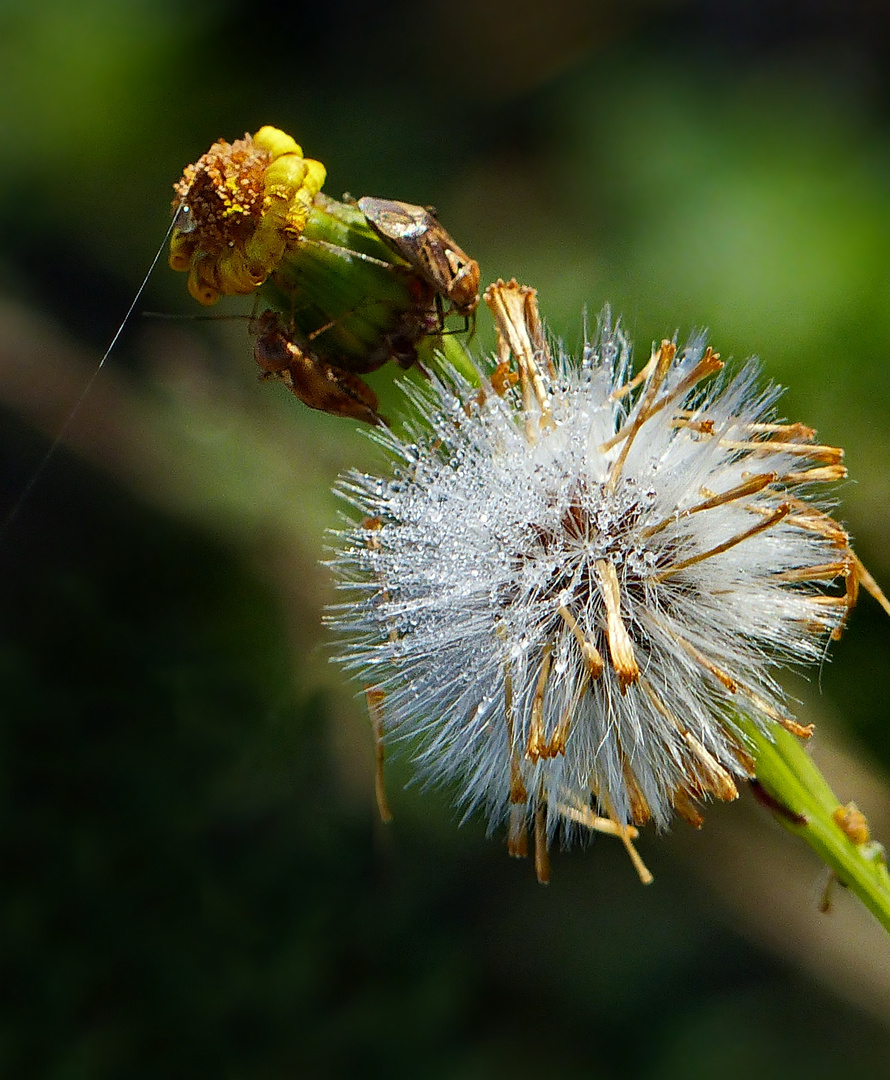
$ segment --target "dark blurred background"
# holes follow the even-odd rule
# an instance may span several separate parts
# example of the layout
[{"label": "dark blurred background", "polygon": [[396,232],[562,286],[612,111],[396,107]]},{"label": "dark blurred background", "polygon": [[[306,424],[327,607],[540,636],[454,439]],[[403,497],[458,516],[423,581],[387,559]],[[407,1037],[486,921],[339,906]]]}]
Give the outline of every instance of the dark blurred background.
[{"label": "dark blurred background", "polygon": [[[331,666],[319,619],[330,588],[319,559],[338,512],[328,488],[344,465],[380,461],[349,423],[308,411],[279,387],[257,384],[245,322],[133,319],[56,452],[0,541],[0,852],[0,1076],[79,1080],[110,1078],[573,1077],[710,1080],[889,1076],[890,952],[883,934],[851,897],[839,894],[828,917],[816,911],[823,880],[817,860],[747,798],[709,811],[704,827],[640,841],[657,882],[643,889],[617,844],[599,838],[586,851],[554,852],[553,883],[544,889],[476,819],[461,824],[447,792],[418,791],[404,762],[388,771],[395,822],[385,830],[374,816],[372,747],[362,704]],[[651,340],[707,324],[723,357],[760,354],[767,377],[790,386],[782,409],[847,449],[852,479],[838,496],[861,555],[878,578],[890,583],[890,430],[890,9],[878,0],[548,0],[248,4],[232,0],[3,0],[0,15],[0,480],[5,507],[13,506],[96,367],[168,226],[173,180],[215,140],[276,123],[328,166],[327,189],[435,204],[450,231],[481,263],[485,280],[512,275],[538,287],[550,328],[574,348],[606,300],[622,315],[645,356]],[[818,723],[814,752],[843,800],[856,798],[880,838],[890,838],[890,623],[866,597],[828,665],[790,684],[804,720]],[[192,316],[195,306],[162,257],[138,309]],[[482,317],[477,346],[491,344]]]}]

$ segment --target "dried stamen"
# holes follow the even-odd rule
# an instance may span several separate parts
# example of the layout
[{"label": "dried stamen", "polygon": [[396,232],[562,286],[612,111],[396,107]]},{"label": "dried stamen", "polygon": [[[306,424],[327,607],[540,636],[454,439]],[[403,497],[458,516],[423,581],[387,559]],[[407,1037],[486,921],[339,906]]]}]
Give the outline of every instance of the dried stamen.
[{"label": "dried stamen", "polygon": [[631,835],[632,827],[618,821],[618,817],[609,799],[603,795],[604,806],[608,815],[615,821],[618,836],[629,856],[642,884],[647,885],[653,882],[654,878],[633,845]]},{"label": "dried stamen", "polygon": [[[513,681],[508,665],[504,671],[505,686],[505,719],[510,757],[510,803],[514,805],[525,804],[527,800],[527,792],[522,778],[520,761],[515,745],[515,726]],[[503,627],[498,627],[499,636],[504,637]]]},{"label": "dried stamen", "polygon": [[673,428],[690,430],[708,436],[714,436],[716,424],[713,420],[695,420],[678,418],[674,418],[671,425]]},{"label": "dried stamen", "polygon": [[543,756],[547,756],[548,745],[544,735],[543,714],[543,703],[546,685],[550,670],[552,653],[552,646],[549,642],[545,647],[531,708],[530,729],[525,754],[528,759],[536,761]]},{"label": "dried stamen", "polygon": [[848,476],[846,467],[839,465],[830,465],[797,472],[789,472],[779,477],[778,482],[783,484],[798,485],[810,483],[830,483],[842,480]]},{"label": "dried stamen", "polygon": [[382,707],[386,696],[379,687],[367,686],[365,690],[366,701],[371,724],[375,750],[375,796],[380,817],[382,822],[388,823],[393,819],[386,795],[384,770],[385,764],[385,757],[383,711]]},{"label": "dried stamen", "polygon": [[638,829],[633,826],[620,826],[610,818],[597,815],[591,808],[573,806],[566,803],[558,802],[554,808],[561,816],[584,826],[594,831],[615,837],[621,837],[622,829],[626,829],[627,837],[632,840],[636,839],[639,835]]},{"label": "dried stamen", "polygon": [[854,553],[855,576],[858,583],[864,587],[869,594],[873,596],[887,613],[890,614],[890,602],[867,569],[858,557]]},{"label": "dried stamen", "polygon": [[671,341],[663,340],[657,354],[657,361],[638,406],[634,419],[612,438],[599,447],[599,451],[603,454],[623,440],[624,444],[611,469],[607,487],[608,491],[614,491],[623,467],[636,436],[650,415],[657,393],[667,374],[676,352],[676,347]]},{"label": "dried stamen", "polygon": [[[512,676],[507,665],[504,672],[505,686],[505,719],[510,759],[510,785],[509,798],[510,806],[507,837],[508,852],[512,857],[523,858],[527,856],[527,836],[526,815],[527,793],[521,774],[521,767],[515,743],[514,697]],[[499,636],[505,637],[504,627],[498,627]]]},{"label": "dried stamen", "polygon": [[591,680],[595,681],[601,676],[604,669],[604,662],[602,656],[588,635],[585,634],[572,614],[566,607],[561,605],[557,610],[576,638],[586,665]]},{"label": "dried stamen", "polygon": [[722,801],[734,801],[738,796],[738,790],[730,774],[689,730],[682,732],[683,739],[704,770],[710,790]]},{"label": "dried stamen", "polygon": [[848,577],[855,577],[852,560],[848,558],[831,563],[802,567],[776,573],[772,575],[772,580],[779,582],[793,583],[810,581],[833,580],[841,575]]},{"label": "dried stamen", "polygon": [[790,504],[782,503],[772,513],[769,518],[715,546],[707,551],[696,555],[677,563],[653,576],[650,580],[654,582],[663,580],[691,566],[722,553],[779,523],[790,513]]},{"label": "dried stamen", "polygon": [[[708,348],[696,367],[667,394],[658,399],[653,405],[649,406],[641,421],[644,422],[666,408],[670,403],[686,393],[693,386],[704,378],[722,369],[723,364],[718,355]],[[621,440],[635,436],[640,413],[635,418],[621,428],[615,435],[600,446],[600,450],[604,452],[618,444]],[[710,431],[713,425],[711,421],[704,421],[702,430]],[[663,342],[662,348],[667,343]]]},{"label": "dried stamen", "polygon": [[720,438],[719,442],[724,448],[736,451],[747,451],[751,454],[782,453],[810,457],[816,461],[822,461],[828,464],[837,464],[843,459],[844,453],[842,449],[823,445],[812,445],[805,443],[779,442],[767,440],[755,441],[740,441]]},{"label": "dried stamen", "polygon": [[531,421],[535,400],[541,413],[539,428],[555,427],[547,390],[536,358],[540,358],[546,365],[548,376],[556,373],[547,348],[535,301],[536,291],[513,280],[505,284],[501,279],[485,291],[484,298],[494,317],[498,339],[497,356],[502,364],[511,353],[516,358],[526,423],[526,433],[530,442],[535,442],[538,436]]},{"label": "dried stamen", "polygon": [[[823,536],[839,548],[847,548],[849,541],[847,533],[836,521],[827,514],[809,505],[801,499],[786,495],[783,500],[791,506],[793,511],[786,519],[786,524]],[[769,508],[755,504],[750,504],[745,508],[750,512],[767,517],[771,512]]]},{"label": "dried stamen", "polygon": [[542,884],[550,883],[550,862],[548,848],[547,823],[547,808],[546,803],[540,801],[535,812],[534,824],[535,846],[535,869],[538,882]]},{"label": "dried stamen", "polygon": [[510,370],[509,361],[500,360],[490,377],[491,387],[499,397],[504,398],[509,389],[515,385],[519,381],[519,377],[517,373]]},{"label": "dried stamen", "polygon": [[[732,427],[753,434],[778,434],[788,441],[812,441],[816,434],[815,430],[799,422],[790,423],[736,422]],[[691,410],[678,410],[677,417],[686,419],[699,418],[699,412]]]},{"label": "dried stamen", "polygon": [[647,539],[672,524],[696,513],[716,508],[726,504],[759,492],[777,480],[779,474],[773,473],[766,473],[757,475],[729,490],[721,494],[712,496],[700,503],[688,509],[679,512],[646,529],[641,534],[643,538]]},{"label": "dried stamen", "polygon": [[598,559],[596,566],[599,582],[599,590],[606,608],[607,622],[606,630],[611,660],[618,680],[620,690],[623,694],[639,677],[639,668],[635,659],[633,644],[620,613],[620,591],[616,568],[613,563]]},{"label": "dried stamen", "polygon": [[730,774],[674,714],[661,699],[649,681],[641,678],[641,686],[658,712],[672,723],[703,770],[708,789],[723,801],[732,801],[738,797],[738,790]]},{"label": "dried stamen", "polygon": [[510,806],[507,831],[507,840],[508,854],[515,858],[526,858],[528,854],[527,815],[525,804],[514,803]]},{"label": "dried stamen", "polygon": [[635,825],[641,826],[646,824],[651,818],[651,809],[647,800],[640,787],[632,767],[623,750],[620,753],[622,773],[626,788],[631,817]]},{"label": "dried stamen", "polygon": [[720,668],[689,641],[675,631],[656,620],[662,627],[687,653],[695,662],[716,679],[732,694],[736,693],[739,687],[737,679]]},{"label": "dried stamen", "polygon": [[737,690],[745,697],[762,713],[777,723],[790,733],[802,739],[808,739],[813,735],[814,725],[810,724],[805,726],[800,724],[792,718],[780,713],[774,708],[760,695],[747,686],[740,682]]},{"label": "dried stamen", "polygon": [[613,390],[609,396],[610,401],[617,401],[633,391],[638,386],[647,379],[653,370],[659,358],[660,350],[656,348],[651,354],[649,359],[644,367],[627,383]]}]

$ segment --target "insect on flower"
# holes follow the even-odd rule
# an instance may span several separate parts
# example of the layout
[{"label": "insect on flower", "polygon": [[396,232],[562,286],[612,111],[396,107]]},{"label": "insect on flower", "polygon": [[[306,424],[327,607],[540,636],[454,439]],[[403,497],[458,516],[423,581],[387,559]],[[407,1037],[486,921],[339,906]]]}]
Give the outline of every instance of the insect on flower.
[{"label": "insect on flower", "polygon": [[443,297],[450,301],[453,312],[464,317],[468,325],[475,315],[479,299],[480,270],[478,263],[463,252],[430,209],[398,201],[369,197],[358,199],[358,206],[376,232],[387,242],[435,289],[440,325],[444,322]]},{"label": "insect on flower", "polygon": [[297,342],[284,325],[278,313],[268,310],[252,321],[252,331],[255,335],[254,354],[263,378],[279,379],[305,404],[317,410],[377,425],[384,422],[377,411],[378,397],[367,383],[357,375],[325,361],[314,352],[309,345]]},{"label": "insect on flower", "polygon": [[888,605],[816,492],[846,475],[841,450],[816,443],[812,429],[775,419],[776,387],[759,388],[755,362],[728,377],[717,354],[697,335],[683,348],[663,340],[637,375],[631,375],[631,346],[606,309],[580,360],[550,354],[531,289],[500,282],[484,295],[498,328],[497,368],[477,386],[455,373],[408,391],[422,418],[407,434],[377,433],[395,463],[389,479],[354,471],[340,481],[340,492],[361,517],[340,532],[331,565],[344,598],[328,615],[340,641],[336,659],[373,691],[387,741],[410,742],[423,777],[452,787],[466,811],[481,808],[493,827],[506,826],[509,853],[523,856],[532,829],[538,878],[548,878],[548,846],[555,836],[595,830],[620,837],[644,881],[652,880],[632,845],[638,825],[667,826],[674,812],[699,827],[701,799],[735,800],[738,780],[752,777],[755,766],[739,719],[767,733],[778,725],[803,738],[811,732],[792,718],[773,672],[782,664],[820,661],[828,639],[838,637],[861,583]]},{"label": "insect on flower", "polygon": [[[254,321],[255,356],[264,374],[278,376],[305,404],[322,411],[379,424],[376,397],[360,376],[393,362],[404,368],[421,367],[442,341],[442,293],[451,301],[453,309],[469,318],[478,303],[479,266],[467,257],[428,211],[382,200],[367,200],[371,215],[378,209],[383,231],[353,203],[338,202],[320,191],[326,172],[321,162],[304,157],[301,147],[285,133],[269,126],[232,143],[220,139],[177,180],[169,259],[172,269],[187,272],[189,293],[204,306],[214,305],[222,296],[253,295],[271,308]],[[393,209],[417,210],[424,220],[417,236],[404,236],[402,246],[386,233]]]}]

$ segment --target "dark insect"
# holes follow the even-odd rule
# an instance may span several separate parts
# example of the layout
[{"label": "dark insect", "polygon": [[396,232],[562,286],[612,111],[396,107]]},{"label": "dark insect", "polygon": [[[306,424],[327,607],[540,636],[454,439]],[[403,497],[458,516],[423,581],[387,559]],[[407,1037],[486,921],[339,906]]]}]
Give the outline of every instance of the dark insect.
[{"label": "dark insect", "polygon": [[378,400],[376,394],[360,377],[321,358],[307,345],[296,341],[276,312],[267,310],[253,321],[252,330],[255,336],[254,355],[264,378],[279,379],[307,406],[334,415],[364,421],[373,425],[382,425],[386,422],[377,412]]}]

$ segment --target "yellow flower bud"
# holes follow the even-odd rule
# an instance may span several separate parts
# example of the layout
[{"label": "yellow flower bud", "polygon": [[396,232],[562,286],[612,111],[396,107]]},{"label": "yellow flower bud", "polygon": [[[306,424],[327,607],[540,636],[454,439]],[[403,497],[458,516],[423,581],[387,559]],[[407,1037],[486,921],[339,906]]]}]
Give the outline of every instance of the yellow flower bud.
[{"label": "yellow flower bud", "polygon": [[178,215],[171,239],[169,262],[172,269],[189,273],[189,293],[204,306],[214,304],[221,295],[249,295],[273,273],[290,246],[295,244],[304,228],[314,199],[322,187],[326,173],[322,162],[304,159],[299,145],[288,134],[267,125],[254,135],[231,143],[221,139],[193,165],[188,166],[175,186],[177,196],[174,205]]}]

